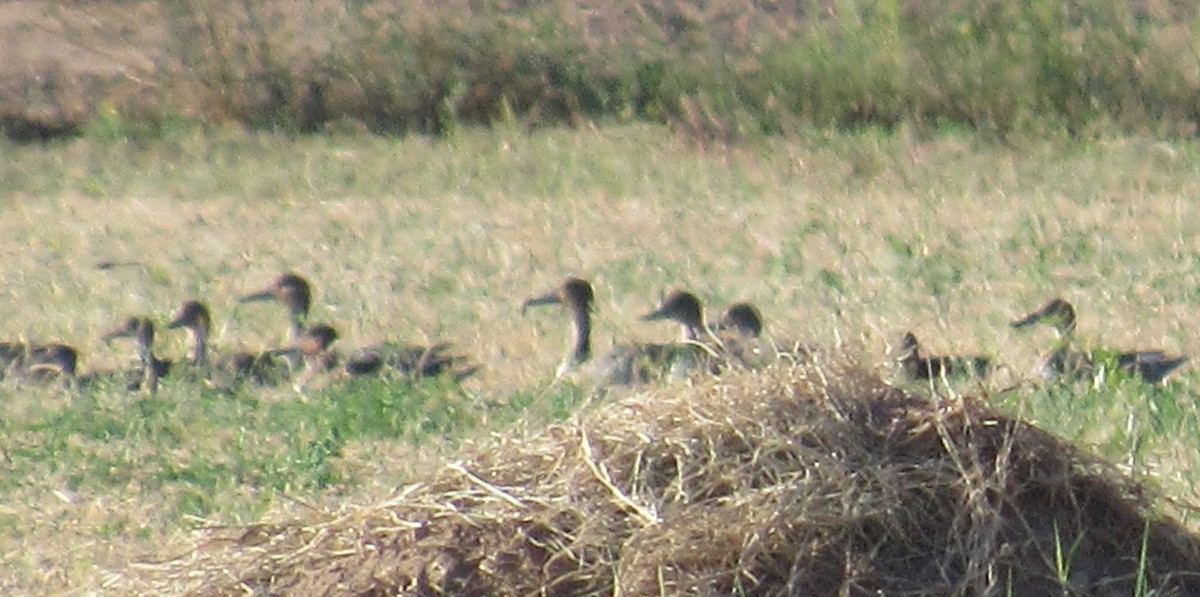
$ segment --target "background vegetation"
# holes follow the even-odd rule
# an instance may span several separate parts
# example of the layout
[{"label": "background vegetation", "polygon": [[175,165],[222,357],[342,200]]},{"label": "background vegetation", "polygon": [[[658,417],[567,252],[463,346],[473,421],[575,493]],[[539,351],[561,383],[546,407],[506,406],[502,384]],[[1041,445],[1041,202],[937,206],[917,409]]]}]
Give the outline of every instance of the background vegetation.
[{"label": "background vegetation", "polygon": [[[12,78],[5,103],[10,135],[29,134],[22,118],[47,120],[48,131],[77,131],[86,124],[151,134],[181,118],[305,132],[336,126],[364,127],[377,132],[449,134],[461,125],[516,121],[529,126],[642,121],[665,123],[704,139],[728,140],[748,135],[794,132],[807,126],[892,127],[906,123],[928,128],[966,127],[1001,136],[1049,131],[1085,138],[1110,129],[1192,136],[1200,118],[1200,56],[1197,5],[1193,0],[1129,2],[1122,0],[1091,2],[960,0],[931,4],[917,0],[785,0],[733,3],[692,0],[606,0],[381,2],[170,0],[84,8],[87,19],[66,18],[81,8],[58,7],[73,43],[117,64],[108,76],[87,76],[67,67],[55,77]],[[138,6],[141,23],[165,23],[127,31],[131,6]],[[137,61],[115,50],[131,45],[145,49]]]}]

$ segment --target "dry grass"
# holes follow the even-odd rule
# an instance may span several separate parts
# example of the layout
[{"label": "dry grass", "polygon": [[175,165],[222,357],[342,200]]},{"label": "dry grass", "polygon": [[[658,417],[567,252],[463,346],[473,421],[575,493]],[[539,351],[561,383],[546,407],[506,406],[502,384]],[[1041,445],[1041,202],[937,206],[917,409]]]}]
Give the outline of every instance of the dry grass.
[{"label": "dry grass", "polygon": [[1167,595],[1200,592],[1200,539],[1152,511],[1145,490],[1107,464],[1030,425],[999,413],[978,399],[927,400],[882,384],[872,373],[844,364],[820,363],[737,375],[687,388],[643,392],[604,406],[578,420],[532,434],[492,438],[434,474],[406,486],[384,503],[319,512],[290,523],[206,529],[196,534],[194,549],[178,559],[136,566],[126,575],[110,579],[109,589],[147,594],[432,595],[919,594],[923,595],[1044,594],[1133,595],[1138,586]]}]

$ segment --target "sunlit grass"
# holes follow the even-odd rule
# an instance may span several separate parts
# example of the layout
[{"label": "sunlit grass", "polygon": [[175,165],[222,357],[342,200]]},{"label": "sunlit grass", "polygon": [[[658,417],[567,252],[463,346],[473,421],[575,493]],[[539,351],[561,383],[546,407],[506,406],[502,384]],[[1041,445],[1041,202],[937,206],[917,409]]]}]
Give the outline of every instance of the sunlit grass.
[{"label": "sunlit grass", "polygon": [[[676,331],[635,320],[671,288],[690,287],[708,302],[710,318],[735,299],[757,302],[776,336],[835,345],[887,369],[887,347],[910,328],[931,353],[984,353],[1005,365],[983,388],[960,383],[958,392],[984,391],[1006,408],[1135,470],[1176,498],[1200,500],[1200,425],[1190,363],[1161,389],[1128,379],[1046,386],[1032,381],[1031,364],[1052,339],[1049,330],[1012,331],[1007,322],[1060,294],[1078,306],[1081,343],[1094,347],[1198,353],[1193,331],[1200,326],[1200,204],[1199,146],[1124,137],[1081,146],[1042,141],[1000,148],[957,133],[928,138],[909,133],[811,134],[726,148],[698,147],[655,126],[600,130],[462,132],[448,140],[321,136],[298,139],[236,131],[185,131],[158,142],[88,141],[40,147],[5,146],[0,171],[5,259],[0,260],[0,337],[64,340],[82,348],[84,370],[118,367],[131,359],[130,347],[100,343],[99,335],[128,314],[148,314],[163,324],[188,297],[205,298],[214,309],[216,348],[273,346],[283,338],[284,314],[275,304],[238,305],[235,299],[285,270],[299,271],[317,284],[313,319],[338,325],[343,350],[382,341],[449,341],[484,367],[460,388],[438,381],[321,380],[300,396],[288,389],[223,393],[169,380],[154,398],[98,389],[78,396],[59,390],[4,389],[0,407],[0,444],[4,448],[0,519],[6,566],[17,570],[15,589],[80,587],[92,578],[94,564],[112,567],[202,519],[244,523],[349,493],[388,491],[462,441],[517,425],[539,425],[605,399],[551,379],[568,341],[567,318],[551,309],[521,315],[519,305],[573,273],[591,278],[598,294],[595,346],[601,352],[616,341],[669,339]],[[185,355],[185,336],[161,330],[159,353]],[[98,261],[136,261],[139,265],[98,271]]]}]

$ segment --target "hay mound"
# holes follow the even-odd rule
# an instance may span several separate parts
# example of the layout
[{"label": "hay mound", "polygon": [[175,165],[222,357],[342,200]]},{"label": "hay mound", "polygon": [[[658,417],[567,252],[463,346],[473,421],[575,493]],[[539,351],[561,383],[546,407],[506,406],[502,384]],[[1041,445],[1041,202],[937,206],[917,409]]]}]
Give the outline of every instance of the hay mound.
[{"label": "hay mound", "polygon": [[1132,595],[1139,582],[1164,594],[1200,595],[1200,541],[1171,520],[1155,515],[1141,488],[1110,466],[1023,422],[1001,415],[976,399],[940,400],[910,395],[851,365],[806,366],[732,375],[688,388],[676,386],[639,394],[533,436],[503,439],[375,507],[345,509],[316,521],[206,531],[188,557],[134,568],[117,581],[123,590],[157,594],[430,595],[672,595],[1053,594]]}]

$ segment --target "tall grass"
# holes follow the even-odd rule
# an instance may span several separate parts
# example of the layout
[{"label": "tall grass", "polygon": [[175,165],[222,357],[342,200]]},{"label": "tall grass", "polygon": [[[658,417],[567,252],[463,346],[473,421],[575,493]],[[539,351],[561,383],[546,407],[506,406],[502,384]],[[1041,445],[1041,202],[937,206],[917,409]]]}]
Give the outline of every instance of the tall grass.
[{"label": "tall grass", "polygon": [[[933,5],[919,0],[795,0],[731,5],[690,0],[516,2],[510,0],[422,2],[217,2],[213,0],[163,0],[160,20],[148,19],[143,27],[165,27],[145,53],[158,65],[137,93],[101,93],[65,86],[61,93],[94,95],[45,101],[103,106],[87,120],[103,120],[114,112],[136,123],[128,132],[150,135],[182,117],[297,132],[360,127],[387,133],[452,134],[460,126],[518,122],[526,126],[642,121],[665,122],[699,137],[727,140],[751,135],[799,132],[809,127],[858,128],[915,124],[924,129],[966,127],[1005,137],[1049,131],[1083,137],[1114,130],[1185,136],[1197,132],[1198,60],[1196,2],[1134,3],[1116,0],[1083,3],[958,0]],[[104,46],[103,29],[80,43]]]}]

